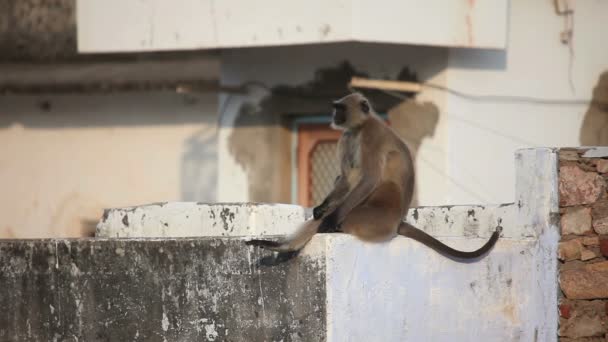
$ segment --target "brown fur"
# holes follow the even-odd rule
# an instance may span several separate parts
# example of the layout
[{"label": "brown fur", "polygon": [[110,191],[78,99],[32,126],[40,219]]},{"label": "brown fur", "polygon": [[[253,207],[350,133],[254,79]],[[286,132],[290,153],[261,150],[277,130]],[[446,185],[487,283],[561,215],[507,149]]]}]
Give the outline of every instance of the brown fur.
[{"label": "brown fur", "polygon": [[390,240],[398,234],[412,238],[451,258],[468,259],[479,257],[491,249],[497,240],[500,233],[499,228],[487,243],[476,251],[464,252],[453,249],[420,230],[402,221],[409,209],[414,189],[414,165],[408,148],[401,140],[373,111],[368,100],[356,92],[333,103],[335,108],[332,127],[345,130],[338,143],[341,172],[332,191],[322,203],[314,209],[314,218],[308,221],[292,236],[281,242],[261,240],[251,240],[246,243],[282,252],[301,250],[315,233],[340,231],[354,235],[363,240],[373,242],[380,242]]}]

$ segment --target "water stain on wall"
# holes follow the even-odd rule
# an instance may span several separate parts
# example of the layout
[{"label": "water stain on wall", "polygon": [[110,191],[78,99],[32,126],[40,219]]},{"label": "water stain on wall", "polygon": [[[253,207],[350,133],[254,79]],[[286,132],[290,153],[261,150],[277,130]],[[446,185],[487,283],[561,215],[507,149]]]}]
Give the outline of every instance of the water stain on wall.
[{"label": "water stain on wall", "polygon": [[608,71],[604,71],[600,76],[596,85],[593,91],[593,97],[588,109],[583,120],[580,132],[580,141],[582,146],[608,146]]}]

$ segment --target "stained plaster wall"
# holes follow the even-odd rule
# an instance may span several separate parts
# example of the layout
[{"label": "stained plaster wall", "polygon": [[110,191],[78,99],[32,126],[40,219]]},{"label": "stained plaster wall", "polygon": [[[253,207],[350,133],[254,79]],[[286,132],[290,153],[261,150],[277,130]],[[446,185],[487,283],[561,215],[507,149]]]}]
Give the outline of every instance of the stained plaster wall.
[{"label": "stained plaster wall", "polygon": [[[449,175],[459,183],[448,183],[446,199],[447,203],[499,203],[513,200],[514,191],[510,184],[516,178],[511,156],[517,148],[543,146],[591,146],[607,144],[608,114],[608,89],[606,73],[608,69],[608,49],[602,42],[600,32],[608,32],[608,1],[567,1],[569,8],[574,9],[572,51],[560,41],[560,33],[566,29],[564,17],[556,14],[553,1],[510,0],[507,50],[503,51],[450,49],[446,75],[450,87],[469,94],[543,98],[572,101],[593,99],[605,103],[592,105],[585,101],[572,104],[545,104],[526,101],[468,99],[448,94],[445,116],[446,122],[446,155]],[[557,1],[563,6],[566,1]]]},{"label": "stained plaster wall", "polygon": [[[221,124],[218,143],[219,171],[218,197],[219,201],[244,201],[291,202],[291,145],[293,137],[290,122],[286,115],[292,114],[319,115],[330,115],[329,101],[339,98],[347,93],[346,85],[349,79],[337,71],[335,77],[328,77],[330,83],[316,88],[320,71],[331,69],[339,70],[347,60],[356,73],[363,73],[370,77],[396,79],[404,68],[408,68],[418,79],[442,84],[444,77],[442,71],[447,63],[447,50],[439,48],[350,43],[338,44],[227,50],[222,53],[221,83],[225,85],[251,83],[249,94],[243,95],[232,94],[221,97]],[[414,99],[407,101],[392,100],[388,114],[393,125],[415,152],[418,177],[418,198],[420,204],[435,204],[444,203],[446,180],[443,174],[446,167],[443,151],[445,127],[440,113],[445,100],[445,95],[432,90],[425,90]],[[272,93],[269,88],[275,87]]]},{"label": "stained plaster wall", "polygon": [[[417,160],[418,186],[418,205],[429,205],[510,202],[515,195],[510,184],[516,179],[511,157],[516,148],[550,146],[601,145],[608,143],[608,123],[606,73],[608,69],[608,51],[598,40],[598,32],[608,31],[607,3],[599,1],[567,1],[573,11],[574,28],[572,50],[560,41],[560,34],[566,29],[564,17],[556,14],[553,1],[535,1],[515,0],[510,2],[508,14],[508,43],[505,50],[464,49],[451,48],[446,50],[411,46],[388,46],[380,44],[358,44],[354,43],[257,49],[237,49],[223,52],[222,82],[228,84],[256,80],[272,85],[300,85],[312,79],[316,70],[348,58],[358,70],[369,72],[371,77],[394,77],[401,67],[410,66],[420,79],[472,95],[527,97],[563,100],[574,102],[552,104],[493,98],[479,99],[426,90],[417,98],[418,104],[427,100],[438,109],[438,121],[430,120],[432,129],[420,117],[428,118],[427,113],[419,115],[405,109],[390,117],[392,121],[404,120],[403,126],[416,128],[401,131],[409,140],[418,140],[423,136]],[[221,196],[227,200],[291,200],[282,196],[250,188],[266,173],[255,174],[260,167],[240,160],[235,149],[220,158],[220,168],[226,176],[220,178]],[[257,103],[268,93],[257,87],[249,98],[232,97],[227,106],[220,135],[220,152],[229,150],[229,140],[241,129],[228,127],[236,121],[242,101]],[[259,159],[274,165],[278,163],[268,153]],[[265,150],[271,149],[269,143],[261,143]],[[589,104],[590,98],[598,103]],[[274,171],[273,178],[281,173]]]},{"label": "stained plaster wall", "polygon": [[217,160],[216,141],[217,94],[177,94],[173,92],[115,94],[79,95],[0,96],[0,223],[0,237],[26,238],[31,237],[74,237],[92,235],[104,208],[170,200],[216,201]]}]

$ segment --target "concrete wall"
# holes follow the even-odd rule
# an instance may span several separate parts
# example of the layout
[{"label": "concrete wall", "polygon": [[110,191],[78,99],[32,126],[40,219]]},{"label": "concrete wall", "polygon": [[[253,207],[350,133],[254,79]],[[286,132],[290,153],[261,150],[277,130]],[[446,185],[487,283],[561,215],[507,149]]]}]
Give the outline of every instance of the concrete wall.
[{"label": "concrete wall", "polygon": [[[560,33],[565,29],[563,17],[556,15],[552,1],[511,0],[507,51],[484,51],[460,49],[450,50],[447,72],[448,86],[460,91],[478,95],[522,96],[563,100],[592,99],[608,102],[608,94],[605,74],[608,70],[608,52],[597,32],[608,32],[608,3],[604,1],[568,1],[574,12],[574,25],[572,51],[560,41]],[[460,184],[450,182],[447,190],[446,203],[498,203],[512,200],[514,193],[511,184],[515,177],[511,156],[518,147],[557,146],[602,145],[608,143],[606,138],[600,140],[601,130],[608,126],[608,112],[605,106],[591,106],[587,103],[546,105],[530,102],[474,100],[448,95],[445,116],[447,121],[445,154],[449,175]],[[593,91],[604,72],[604,81],[594,96]],[[586,119],[588,128],[581,129]]]},{"label": "concrete wall", "polygon": [[217,95],[212,93],[183,95],[172,92],[149,92],[96,95],[0,96],[0,214],[0,237],[28,238],[33,237],[72,237],[92,234],[104,208],[170,200],[216,201],[217,154],[216,135]]},{"label": "concrete wall", "polygon": [[241,239],[188,239],[138,240],[131,239],[23,240],[0,241],[0,308],[0,340],[13,342],[50,341],[258,341],[323,341],[325,334],[325,268],[321,243],[316,251],[292,263],[270,268],[255,265],[262,253],[246,249]]},{"label": "concrete wall", "polygon": [[274,255],[243,244],[248,237],[289,234],[304,218],[303,209],[296,206],[254,204],[210,205],[195,203],[173,203],[109,210],[98,225],[100,236],[115,236],[121,239],[31,240],[0,240],[0,305],[7,310],[0,311],[0,338],[13,341],[82,339],[89,340],[132,340],[281,341],[557,341],[557,254],[559,226],[557,151],[551,149],[519,150],[515,157],[517,203],[497,206],[430,207],[414,210],[407,219],[451,246],[463,250],[477,249],[498,226],[504,228],[501,238],[488,255],[470,262],[458,262],[444,257],[415,241],[400,236],[381,244],[366,243],[346,234],[317,234],[296,259],[277,264]]}]

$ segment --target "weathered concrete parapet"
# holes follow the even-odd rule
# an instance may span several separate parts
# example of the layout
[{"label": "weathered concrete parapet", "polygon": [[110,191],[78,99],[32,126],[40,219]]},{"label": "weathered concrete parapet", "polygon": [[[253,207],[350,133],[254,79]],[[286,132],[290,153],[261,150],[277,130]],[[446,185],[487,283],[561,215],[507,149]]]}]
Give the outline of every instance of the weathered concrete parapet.
[{"label": "weathered concrete parapet", "polygon": [[171,202],[169,203],[158,203],[135,207],[112,209],[106,210],[103,217],[97,226],[96,237],[182,237],[205,236],[262,236],[287,234],[293,229],[296,222],[303,222],[308,212],[300,206],[281,204],[235,203],[212,204],[188,202]]},{"label": "weathered concrete parapet", "polygon": [[[171,237],[218,236],[262,236],[283,235],[291,233],[306,219],[311,216],[310,210],[296,205],[253,203],[224,203],[212,204],[188,202],[173,202],[152,204],[136,207],[108,209],[97,226],[96,237]],[[488,238],[498,226],[509,227],[502,236],[509,238],[522,238],[526,234],[515,225],[517,209],[514,204],[484,206],[472,205],[412,208],[405,220],[436,236],[445,237]]]},{"label": "weathered concrete parapet", "polygon": [[256,266],[256,261],[263,256],[255,250],[246,248],[240,239],[216,238],[191,239],[84,239],[62,240],[0,240],[0,341],[276,341],[323,341],[325,334],[325,262],[323,240],[315,241],[302,257],[290,263],[269,268]]},{"label": "weathered concrete parapet", "polygon": [[[556,151],[548,149],[518,151],[516,156],[517,178],[517,197],[514,204],[487,206],[428,207],[414,209],[406,219],[455,248],[469,250],[478,248],[499,225],[503,228],[503,237],[489,255],[471,263],[459,263],[443,257],[418,242],[402,237],[380,244],[365,243],[345,234],[318,234],[296,259],[275,267],[262,267],[258,262],[270,253],[243,245],[248,236],[280,235],[292,232],[306,217],[306,212],[299,206],[172,203],[108,211],[98,226],[98,236],[122,238],[110,239],[0,242],[0,287],[11,295],[0,298],[0,305],[8,309],[0,312],[0,339],[59,338],[130,340],[137,336],[155,340],[307,341],[555,341],[557,329],[557,241],[559,237],[557,215],[557,172]],[[166,238],[172,236],[197,236],[201,238]]]}]

